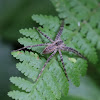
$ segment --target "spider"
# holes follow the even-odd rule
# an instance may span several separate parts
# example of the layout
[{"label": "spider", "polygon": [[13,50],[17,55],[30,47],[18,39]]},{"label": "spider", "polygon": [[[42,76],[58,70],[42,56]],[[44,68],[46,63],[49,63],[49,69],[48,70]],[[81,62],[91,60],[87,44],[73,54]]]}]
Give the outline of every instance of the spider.
[{"label": "spider", "polygon": [[37,28],[35,26],[35,29],[50,41],[52,43],[47,43],[34,45],[30,46],[26,46],[19,49],[13,51],[19,51],[23,49],[32,47],[43,46],[48,46],[46,47],[45,48],[42,53],[45,54],[47,54],[52,53],[47,60],[39,74],[36,79],[36,82],[38,80],[45,68],[48,63],[51,59],[56,53],[58,51],[60,56],[61,62],[62,63],[64,72],[67,79],[69,80],[68,77],[65,67],[62,55],[61,50],[70,52],[74,53],[80,57],[84,59],[86,59],[83,55],[76,50],[70,47],[68,47],[64,44],[63,40],[60,39],[62,38],[60,38],[64,28],[64,21],[63,19],[59,30],[56,36],[55,40],[53,40],[48,36],[42,32]]}]

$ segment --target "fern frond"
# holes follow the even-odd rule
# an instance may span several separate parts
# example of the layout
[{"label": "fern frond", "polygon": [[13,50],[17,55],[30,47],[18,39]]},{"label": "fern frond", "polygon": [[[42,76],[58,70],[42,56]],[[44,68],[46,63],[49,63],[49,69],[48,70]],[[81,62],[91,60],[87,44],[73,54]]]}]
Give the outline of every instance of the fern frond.
[{"label": "fern frond", "polygon": [[87,57],[91,63],[96,63],[98,60],[96,50],[94,46],[88,41],[86,40],[88,39],[84,38],[79,34],[75,32],[73,32],[68,29],[66,28],[68,27],[65,27],[63,33],[65,35],[62,35],[62,39],[66,41],[64,41],[66,45],[67,46],[72,47],[79,51]]},{"label": "fern frond", "polygon": [[89,1],[85,0],[80,0],[82,4],[83,3],[88,9],[93,9],[97,8],[99,2],[96,0],[87,0]]},{"label": "fern frond", "polygon": [[87,66],[87,61],[83,60],[82,60],[79,58],[78,58],[76,63],[75,63],[77,67],[78,65],[80,72],[80,74],[83,76],[86,74],[88,65]]},{"label": "fern frond", "polygon": [[16,100],[32,100],[30,99],[29,98],[29,93],[22,92],[15,90],[17,91],[14,90],[9,92],[8,91],[8,96],[11,97]]},{"label": "fern frond", "polygon": [[[34,89],[38,89],[38,91],[42,93],[43,92],[44,96],[46,96],[46,98],[49,97],[48,99],[51,98],[50,100],[52,100],[53,97],[54,99],[55,100],[57,98],[59,99],[61,96],[61,91],[63,94],[67,94],[68,92],[68,82],[65,76],[58,63],[54,58],[50,63],[49,65],[50,65],[48,70],[45,69],[45,70],[42,76],[43,76],[42,80],[42,84],[41,81],[40,82],[41,77],[39,80],[33,88],[34,91]],[[22,74],[23,72],[26,77],[27,75],[29,79],[30,78],[35,81],[37,77],[37,76],[41,69],[45,61],[45,60],[43,61],[42,57],[41,60],[37,54],[33,54],[31,51],[30,53],[26,51],[25,54],[23,51],[19,51],[17,52],[13,52],[12,55],[13,55],[18,59],[21,61],[25,61],[21,63],[18,63],[17,66],[18,70],[22,72]],[[46,88],[48,89],[47,91],[41,91],[44,89]],[[51,92],[52,97],[48,96],[48,94],[49,96]],[[41,85],[42,85],[44,86],[42,87]],[[59,78],[60,76],[60,80]],[[40,86],[41,88],[39,88]]]},{"label": "fern frond", "polygon": [[16,52],[12,52],[12,55],[21,61],[24,61],[21,63],[17,63],[16,65],[18,70],[20,71],[26,76],[31,79],[35,81],[39,72],[39,68],[44,65],[45,61],[44,59],[40,60],[39,56],[35,53],[35,54],[32,52],[29,53],[28,51],[25,51],[25,53],[22,51],[18,52],[20,51]]},{"label": "fern frond", "polygon": [[65,61],[64,61],[67,73],[68,73],[69,80],[71,80],[75,86],[79,86],[80,84],[80,74],[81,76],[80,72],[79,67],[74,64],[74,63],[67,59],[69,58],[63,55],[63,58],[67,60],[65,64]]},{"label": "fern frond", "polygon": [[23,63],[17,63],[17,65],[16,66],[19,71],[21,71],[21,73],[22,73],[29,78],[35,81],[39,71],[37,70],[39,69],[34,68],[31,66],[29,66],[29,64],[25,62],[21,62]]},{"label": "fern frond", "polygon": [[27,37],[33,38],[36,39],[40,38],[37,31],[33,28],[32,30],[32,28],[26,29],[27,28],[23,29],[19,30],[19,31],[21,34],[26,36]]},{"label": "fern frond", "polygon": [[[66,24],[70,24],[68,28],[72,30],[74,30],[81,33],[83,37],[87,37],[85,38],[91,42],[89,43],[93,43],[91,44],[97,47],[97,49],[100,49],[100,45],[99,47],[100,41],[100,36],[95,29],[92,28],[93,24],[91,27],[91,20],[96,13],[98,13],[99,9],[98,9],[95,8],[100,8],[99,7],[97,1],[97,0],[96,1],[94,4],[93,3],[95,1],[92,0],[87,1],[87,4],[89,4],[86,6],[84,2],[83,4],[84,0],[78,1],[80,0],[58,0],[60,1],[55,0],[51,0],[51,1],[54,5],[55,6],[57,11],[58,11],[60,19],[61,18],[66,18]],[[98,27],[99,30],[99,26],[98,23],[100,19],[100,17],[98,17],[96,22],[94,19],[94,21]],[[87,8],[88,5],[89,6],[90,3],[92,7],[92,4],[94,5],[95,6],[89,9],[88,6]],[[93,12],[90,10],[94,8],[94,10],[97,9],[96,10],[97,11]],[[85,32],[83,31],[84,29],[85,31]],[[92,2],[90,1],[94,1],[93,2]],[[100,11],[99,14],[100,16]],[[96,20],[96,15],[95,18]]]},{"label": "fern frond", "polygon": [[90,24],[93,28],[93,30],[94,28],[96,32],[100,35],[100,7],[97,12],[91,16],[90,20]]},{"label": "fern frond", "polygon": [[27,91],[25,92],[30,92],[32,89],[33,85],[34,84],[22,78],[18,77],[11,77],[10,80],[14,85],[15,83],[15,86],[17,86],[23,90]]},{"label": "fern frond", "polygon": [[[46,62],[46,60],[45,57],[41,56],[41,53],[44,48],[44,47],[34,47],[34,48],[28,48],[38,53],[29,52],[28,51],[17,51],[17,52],[12,52],[12,55],[17,59],[19,59],[20,62],[19,63],[17,63],[17,69],[22,72],[25,76],[28,77],[29,79],[26,78],[26,80],[23,79],[19,77],[13,77],[10,79],[11,82],[23,90],[26,91],[26,92],[20,92],[20,91],[13,91],[7,94],[11,97],[15,99],[24,100],[24,98],[27,98],[27,100],[56,100],[56,99],[60,99],[62,94],[64,95],[67,95],[69,89],[69,84],[68,81],[65,75],[60,61],[60,58],[57,53],[56,57],[53,58],[48,64],[42,74],[36,83],[35,81],[45,62]],[[69,18],[69,22],[73,21],[71,19],[73,16],[75,23],[73,22],[69,24],[73,26],[64,25],[64,30],[63,33],[61,37],[65,44],[68,46],[71,47],[75,48],[77,50],[87,57],[88,60],[93,63],[96,63],[97,62],[97,54],[96,54],[96,50],[94,46],[93,43],[97,43],[97,42],[90,43],[88,38],[87,39],[82,35],[82,32],[80,30],[81,34],[79,34],[79,31],[77,29],[79,26],[77,25],[77,19],[73,15],[72,17],[68,17]],[[84,75],[86,74],[86,70],[87,70],[87,61],[81,58],[78,58],[74,55],[72,53],[64,53],[64,52],[62,52],[65,66],[69,78],[74,85],[76,86],[79,86],[80,85],[80,77],[81,75],[83,76]],[[52,38],[52,39],[54,39],[59,29],[60,23],[62,22],[59,19],[58,17],[53,17],[53,16],[34,15],[32,17],[32,19],[39,23],[40,25],[43,25],[43,28],[42,27],[39,27],[40,30]],[[25,37],[21,38],[18,40],[20,44],[24,45],[24,46],[35,45],[35,44],[40,44],[45,42],[49,42],[34,29],[22,29],[22,30],[20,30],[20,33],[23,34]],[[68,11],[69,13],[65,14],[66,8],[66,5],[60,5],[63,4],[63,2],[64,0],[60,1],[61,4],[58,3],[57,6],[59,5],[59,7],[58,8],[62,11],[65,10],[63,16],[69,16],[70,15],[70,11]],[[60,6],[65,8],[64,9],[61,8],[59,8]],[[65,19],[65,22],[67,22],[67,19]],[[76,27],[74,27],[76,23],[77,26]],[[91,39],[92,41],[96,41]],[[74,30],[76,28],[76,30]],[[95,58],[94,60],[93,58]],[[26,92],[28,92],[27,94]],[[24,94],[25,96],[23,96]],[[21,97],[22,95],[23,97]],[[55,3],[55,0],[54,0]],[[87,33],[87,30],[86,30]],[[97,39],[97,38],[94,38]]]},{"label": "fern frond", "polygon": [[59,24],[60,22],[58,17],[54,17],[45,15],[35,15],[35,13],[32,17],[32,19],[41,25],[43,25],[45,28],[45,26],[49,28],[50,29],[54,30],[55,31],[59,28]]},{"label": "fern frond", "polygon": [[[18,41],[19,43],[24,45],[25,46],[29,46],[37,44],[41,44],[44,43],[40,40],[42,39],[33,39],[35,38],[32,39],[24,37],[23,38],[19,38]],[[42,52],[44,47],[43,46],[41,47],[37,47],[33,48],[35,47],[31,48],[27,48],[30,49],[31,49],[40,53]]]},{"label": "fern frond", "polygon": [[98,59],[97,60],[97,55],[96,50],[91,44],[87,42],[88,41],[80,36],[82,35],[77,34],[77,35],[73,37],[72,44],[76,45],[75,46],[83,51],[84,51],[84,55],[88,58],[91,63],[96,63]]}]

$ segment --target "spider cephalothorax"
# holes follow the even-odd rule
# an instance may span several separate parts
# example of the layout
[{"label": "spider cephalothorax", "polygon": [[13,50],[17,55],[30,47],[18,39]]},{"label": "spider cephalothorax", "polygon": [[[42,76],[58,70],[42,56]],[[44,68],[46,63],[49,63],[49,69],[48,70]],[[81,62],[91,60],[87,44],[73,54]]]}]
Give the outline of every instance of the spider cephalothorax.
[{"label": "spider cephalothorax", "polygon": [[40,44],[29,46],[27,46],[13,51],[17,51],[27,48],[41,46],[48,46],[43,50],[43,54],[47,54],[52,53],[47,60],[39,74],[36,80],[37,82],[37,80],[41,75],[43,71],[47,64],[50,60],[56,53],[58,51],[60,55],[61,60],[65,74],[67,78],[68,80],[68,78],[65,67],[63,60],[63,59],[62,55],[61,50],[75,53],[75,54],[84,59],[86,58],[80,53],[76,50],[70,47],[67,47],[61,39],[61,37],[60,39],[64,26],[64,21],[63,19],[61,26],[60,25],[60,30],[59,30],[57,35],[56,36],[55,40],[53,40],[42,32],[37,28],[35,28],[36,30],[49,40],[50,40],[51,43]]},{"label": "spider cephalothorax", "polygon": [[47,44],[49,45],[43,50],[43,54],[46,54],[51,53],[56,50],[61,49],[64,45],[63,41],[61,40],[57,40],[55,41],[51,44]]}]

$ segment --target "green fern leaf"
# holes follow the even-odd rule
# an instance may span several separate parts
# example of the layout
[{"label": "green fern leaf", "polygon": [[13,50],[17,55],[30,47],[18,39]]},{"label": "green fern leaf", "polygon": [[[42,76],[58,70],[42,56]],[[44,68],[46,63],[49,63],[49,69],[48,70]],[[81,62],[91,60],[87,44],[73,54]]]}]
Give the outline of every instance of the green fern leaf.
[{"label": "green fern leaf", "polygon": [[97,60],[97,56],[96,49],[88,42],[86,42],[88,41],[80,36],[82,35],[77,34],[77,35],[73,37],[72,44],[76,44],[74,45],[78,47],[76,48],[80,48],[83,52],[84,50],[84,55],[88,58],[90,62],[95,63],[96,63],[98,59]]},{"label": "green fern leaf", "polygon": [[[25,46],[33,45],[38,44],[42,44],[42,43],[41,39],[33,39],[35,38],[32,39],[24,37],[22,38],[20,38],[18,39],[19,43],[24,45]],[[43,47],[39,47],[31,48],[31,49],[40,53],[41,53],[44,47],[42,46]],[[29,47],[28,49],[30,49]]]},{"label": "green fern leaf", "polygon": [[18,77],[11,77],[10,80],[11,82],[23,90],[27,91],[25,92],[30,92],[32,90],[33,84],[30,82],[22,78]]},{"label": "green fern leaf", "polygon": [[[45,15],[46,16],[42,15],[35,15],[35,13],[32,17],[32,19],[41,25],[46,26],[44,27],[49,27],[49,29],[51,29],[55,31],[58,30],[59,24],[60,22],[58,17],[54,17]],[[48,19],[49,19],[49,20],[48,21]]]},{"label": "green fern leaf", "polygon": [[[42,92],[45,94],[47,93],[48,95],[43,95],[46,96],[46,98],[48,97],[48,100],[49,100],[50,96],[47,96],[50,95],[49,93],[51,93],[52,96],[50,100],[52,100],[53,97],[55,100],[57,98],[59,99],[61,97],[61,92],[60,91],[62,91],[63,94],[67,94],[68,93],[68,86],[69,86],[67,80],[63,72],[55,59],[52,60],[50,64],[49,70],[47,70],[45,69],[44,73],[43,74],[42,76],[43,76],[43,81],[42,82],[41,81],[37,82],[37,85],[34,86],[33,91],[34,89],[38,89],[38,91],[40,91],[41,94]],[[25,53],[21,51],[20,52],[18,51],[18,52],[12,52],[12,55],[17,55],[15,57],[21,61],[24,61],[22,63],[19,63],[17,65],[18,70],[21,71],[22,73],[24,73],[25,76],[28,76],[28,78],[31,78],[32,80],[36,80],[37,76],[41,69],[45,61],[45,60],[43,61],[42,57],[41,60],[37,54],[34,54],[31,52],[30,53],[26,51]],[[47,91],[42,91],[42,89],[45,89],[45,88],[49,89]],[[41,84],[43,85],[43,87],[41,87]],[[57,75],[58,72],[60,73]],[[60,80],[59,80],[59,77],[60,77]],[[39,71],[38,69],[40,69]],[[59,83],[58,85],[57,83]],[[41,88],[39,88],[40,86]],[[44,92],[46,92],[46,93],[44,93]],[[53,63],[51,64],[51,63]],[[37,69],[37,68],[39,68]],[[51,74],[51,73],[53,73]],[[49,81],[49,80],[51,80]],[[44,87],[46,87],[44,88]],[[27,59],[28,59],[28,60]],[[41,67],[41,68],[40,67]],[[64,78],[65,78],[65,79]],[[40,79],[39,79],[40,80]],[[18,85],[17,85],[18,86]]]},{"label": "green fern leaf", "polygon": [[[95,0],[95,3],[94,0],[84,1],[85,0],[78,1],[80,0],[58,0],[60,1],[55,0],[51,0],[51,1],[56,8],[57,12],[58,11],[60,19],[61,18],[66,18],[66,24],[70,24],[68,28],[72,30],[74,30],[78,32],[80,32],[83,37],[87,37],[85,38],[91,42],[89,43],[92,43],[95,47],[96,45],[97,49],[100,49],[100,35],[97,33],[100,31],[95,31],[97,30],[93,29],[93,25],[91,25],[92,20],[91,19],[95,18],[94,19],[93,23],[95,23],[94,25],[98,26],[96,27],[94,27],[98,30],[100,26],[100,24],[98,24],[98,23],[100,19],[100,13],[98,4],[99,4],[97,0]],[[91,6],[89,9],[88,7],[91,5]],[[93,10],[96,10],[94,13]],[[94,15],[95,15],[95,17],[93,17]],[[85,31],[85,32],[83,31],[84,29]],[[92,12],[91,10],[92,8]],[[96,15],[97,14],[97,17]],[[95,20],[96,19],[98,20]]]},{"label": "green fern leaf", "polygon": [[80,73],[83,77],[86,73],[87,69],[87,61],[83,60],[82,60],[79,58],[78,57],[76,64],[77,67],[78,65],[80,72]]},{"label": "green fern leaf", "polygon": [[8,96],[11,97],[16,100],[32,100],[30,99],[29,98],[29,93],[28,93],[17,91],[13,90],[15,91],[12,91],[8,92]]},{"label": "green fern leaf", "polygon": [[[18,70],[22,73],[27,77],[30,79],[25,78],[27,79],[26,80],[22,78],[18,77],[11,77],[10,80],[11,82],[26,92],[14,91],[12,91],[8,93],[9,96],[17,100],[24,100],[24,98],[27,98],[27,100],[45,100],[45,99],[49,100],[53,100],[60,99],[62,94],[65,95],[67,95],[69,88],[69,84],[67,79],[65,76],[60,59],[59,55],[57,54],[48,64],[40,77],[36,83],[35,81],[36,79],[43,66],[46,61],[45,57],[41,55],[42,50],[43,52],[44,47],[36,47],[32,48],[28,48],[38,53],[35,53],[27,51],[18,51],[12,52],[12,54],[15,58],[20,60],[20,62],[16,64]],[[66,24],[64,27],[64,30],[62,35],[61,37],[64,42],[67,46],[75,48],[77,50],[87,57],[87,58],[90,62],[95,63],[97,62],[97,57],[96,50],[94,46],[88,39],[83,37],[82,32],[80,35],[78,31],[72,31],[75,29],[74,25],[74,21],[70,29]],[[62,52],[66,70],[69,78],[72,83],[76,86],[79,86],[80,84],[80,78],[81,74],[83,77],[86,73],[87,67],[87,61],[81,58],[76,57],[74,54],[66,52]],[[37,15],[33,15],[32,18],[34,20],[40,24],[41,25],[43,25],[43,29],[42,27],[39,27],[40,30],[49,36],[53,39],[54,39],[59,29],[61,21],[60,21],[58,17],[49,16]],[[24,35],[25,37],[18,39],[19,43],[25,46],[33,45],[38,44],[45,43],[49,42],[49,41],[37,32],[33,27],[33,29],[29,28],[31,29],[24,29],[20,30],[20,33]],[[77,19],[73,17],[77,23]],[[62,11],[63,11],[63,9],[59,9]],[[63,6],[66,8],[66,6],[62,5]],[[73,30],[71,30],[72,27]]]},{"label": "green fern leaf", "polygon": [[20,71],[26,76],[31,79],[35,80],[37,75],[38,75],[38,69],[34,69],[33,67],[28,65],[28,63],[24,62],[22,63],[17,63],[17,65],[16,65],[18,70]]},{"label": "green fern leaf", "polygon": [[33,28],[34,29],[30,28],[28,29],[22,29],[19,31],[21,34],[26,36],[27,37],[33,38],[36,39],[40,38],[37,31]]}]

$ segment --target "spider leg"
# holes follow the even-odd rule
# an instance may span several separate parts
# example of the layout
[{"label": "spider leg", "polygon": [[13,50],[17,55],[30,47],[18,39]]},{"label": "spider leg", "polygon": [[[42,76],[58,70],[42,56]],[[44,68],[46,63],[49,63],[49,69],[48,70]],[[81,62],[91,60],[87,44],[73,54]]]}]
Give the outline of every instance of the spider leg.
[{"label": "spider leg", "polygon": [[62,50],[72,52],[79,56],[80,57],[86,60],[86,56],[85,58],[81,53],[74,49],[73,48],[64,46]]},{"label": "spider leg", "polygon": [[64,20],[62,20],[62,23],[59,30],[58,34],[56,36],[55,40],[58,40],[60,37],[64,28]]},{"label": "spider leg", "polygon": [[52,42],[54,42],[51,38],[42,32],[37,28],[35,26],[35,29],[45,37]]},{"label": "spider leg", "polygon": [[36,80],[37,81],[41,75],[45,68],[48,63],[52,57],[56,54],[57,50],[55,50],[49,57],[43,67]]},{"label": "spider leg", "polygon": [[50,44],[48,43],[44,43],[46,44],[39,44],[30,46],[26,46],[16,50],[12,50],[15,51],[19,51],[23,49],[28,48],[40,46],[45,46]]},{"label": "spider leg", "polygon": [[59,52],[61,60],[63,67],[65,74],[65,75],[68,80],[69,81],[67,73],[65,67],[62,55],[61,50],[59,48]]}]

